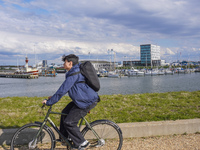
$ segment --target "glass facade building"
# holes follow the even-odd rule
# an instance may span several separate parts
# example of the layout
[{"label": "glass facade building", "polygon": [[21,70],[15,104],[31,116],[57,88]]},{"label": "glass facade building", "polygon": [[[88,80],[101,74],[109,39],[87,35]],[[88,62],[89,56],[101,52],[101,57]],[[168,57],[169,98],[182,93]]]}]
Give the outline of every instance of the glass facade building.
[{"label": "glass facade building", "polygon": [[140,45],[140,51],[141,65],[146,66],[155,66],[155,65],[159,66],[160,64],[160,46],[149,44],[143,44],[145,45]]},{"label": "glass facade building", "polygon": [[42,63],[42,67],[47,67],[47,60],[43,60]]}]

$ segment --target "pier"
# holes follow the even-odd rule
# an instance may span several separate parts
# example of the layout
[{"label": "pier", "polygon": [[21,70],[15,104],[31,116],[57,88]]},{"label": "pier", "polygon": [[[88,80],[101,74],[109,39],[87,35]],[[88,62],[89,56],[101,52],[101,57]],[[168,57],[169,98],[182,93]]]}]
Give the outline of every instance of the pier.
[{"label": "pier", "polygon": [[56,77],[57,74],[39,74],[39,76],[48,77]]},{"label": "pier", "polygon": [[20,78],[29,79],[33,79],[38,78],[38,75],[26,74],[19,74],[5,73],[0,73],[0,77],[3,78]]}]

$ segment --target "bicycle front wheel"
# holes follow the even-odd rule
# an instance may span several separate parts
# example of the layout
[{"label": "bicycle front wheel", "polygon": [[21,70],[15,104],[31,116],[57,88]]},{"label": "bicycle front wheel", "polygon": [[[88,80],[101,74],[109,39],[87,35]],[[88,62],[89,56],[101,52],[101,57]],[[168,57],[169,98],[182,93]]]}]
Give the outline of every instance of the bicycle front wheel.
[{"label": "bicycle front wheel", "polygon": [[86,140],[88,140],[90,143],[90,149],[99,150],[121,150],[122,145],[123,143],[123,139],[122,132],[118,125],[111,121],[107,120],[99,120],[92,122],[90,125],[95,132],[94,132],[89,128],[87,126],[82,130],[82,134]]},{"label": "bicycle front wheel", "polygon": [[54,135],[52,135],[51,131],[46,127],[43,128],[39,134],[37,138],[36,137],[37,134],[40,129],[41,125],[39,124],[34,123],[30,123],[30,124],[25,125],[18,129],[15,133],[11,141],[11,150],[26,150],[30,149],[39,150],[53,150],[54,146],[55,146],[54,139]]}]

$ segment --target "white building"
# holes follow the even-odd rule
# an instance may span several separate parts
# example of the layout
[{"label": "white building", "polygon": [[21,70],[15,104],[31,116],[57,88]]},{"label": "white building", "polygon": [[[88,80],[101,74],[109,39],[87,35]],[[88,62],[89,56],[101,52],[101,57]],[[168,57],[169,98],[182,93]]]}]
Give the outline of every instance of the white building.
[{"label": "white building", "polygon": [[154,45],[151,44],[151,60],[160,60],[160,46]]},{"label": "white building", "polygon": [[[111,63],[107,61],[98,61],[90,60],[90,61],[94,67],[96,71],[107,70],[112,70],[114,67],[113,63]],[[82,62],[86,61],[85,59],[84,61],[80,61]],[[117,67],[116,65],[115,67]]]}]

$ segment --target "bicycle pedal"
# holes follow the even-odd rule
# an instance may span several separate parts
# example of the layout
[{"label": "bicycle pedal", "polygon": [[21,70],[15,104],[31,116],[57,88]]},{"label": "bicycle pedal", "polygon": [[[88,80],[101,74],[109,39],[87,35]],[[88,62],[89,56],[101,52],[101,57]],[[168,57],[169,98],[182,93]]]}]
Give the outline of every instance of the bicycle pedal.
[{"label": "bicycle pedal", "polygon": [[56,139],[56,142],[62,142],[62,139]]}]

